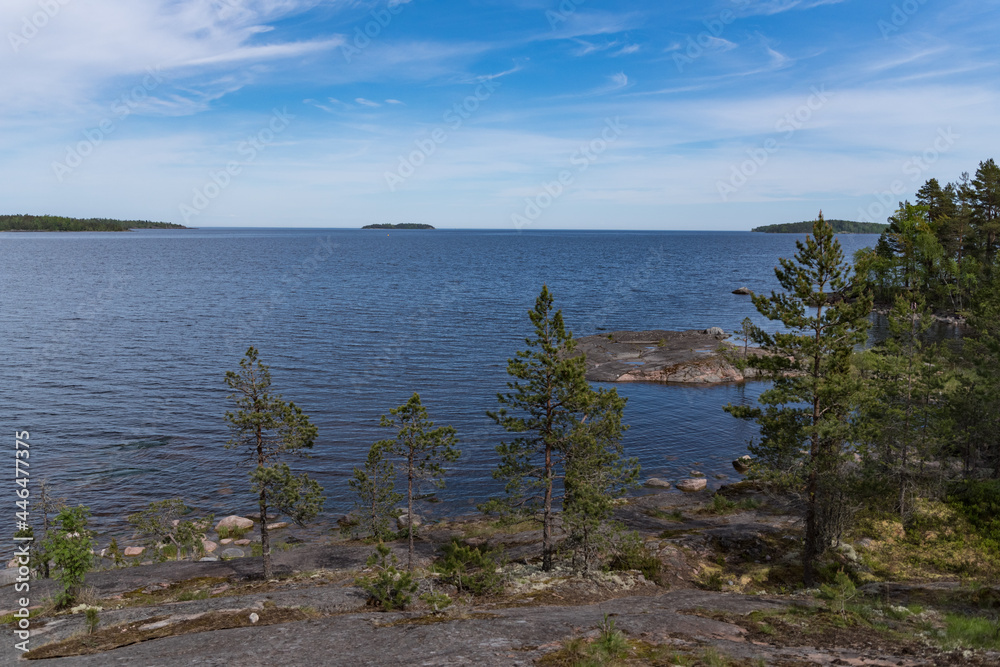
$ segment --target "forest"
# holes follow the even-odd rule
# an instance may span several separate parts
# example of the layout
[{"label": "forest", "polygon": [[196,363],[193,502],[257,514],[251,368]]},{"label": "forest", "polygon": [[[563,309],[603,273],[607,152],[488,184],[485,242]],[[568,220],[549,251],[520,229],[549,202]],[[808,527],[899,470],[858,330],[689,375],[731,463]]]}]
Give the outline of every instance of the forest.
[{"label": "forest", "polygon": [[186,229],[183,225],[171,223],[133,220],[128,221],[102,218],[93,218],[85,219],[57,216],[44,215],[40,216],[32,215],[0,215],[0,231],[88,231],[111,232],[128,231],[132,229]]},{"label": "forest", "polygon": [[[883,233],[888,226],[880,223],[871,223],[832,219],[827,221],[835,233],[851,233],[874,234]],[[779,223],[753,228],[751,232],[803,234],[812,233],[813,220],[793,223]]]}]

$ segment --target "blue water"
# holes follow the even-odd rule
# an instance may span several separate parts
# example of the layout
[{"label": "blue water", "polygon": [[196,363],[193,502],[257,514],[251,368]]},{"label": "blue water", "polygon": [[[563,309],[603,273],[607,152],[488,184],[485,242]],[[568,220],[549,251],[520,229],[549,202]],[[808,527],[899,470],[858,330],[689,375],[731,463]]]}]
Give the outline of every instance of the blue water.
[{"label": "blue water", "polygon": [[[245,470],[235,468],[223,414],[230,407],[223,378],[252,343],[272,370],[275,388],[304,409],[321,432],[311,459],[300,463],[326,487],[328,516],[347,511],[352,503],[346,481],[373,441],[389,436],[377,418],[418,390],[436,423],[456,426],[463,452],[431,513],[464,511],[498,489],[490,476],[501,431],[485,416],[506,384],[506,359],[523,346],[531,326],[526,315],[545,282],[576,336],[622,329],[736,329],[746,315],[756,316],[749,298],[730,294],[739,285],[766,292],[777,287],[772,271],[779,257],[793,255],[796,236],[707,232],[562,232],[201,229],[184,231],[149,230],[126,233],[0,233],[0,432],[12,451],[14,429],[31,431],[31,479],[46,479],[72,503],[90,505],[100,530],[121,529],[125,516],[153,500],[180,495],[199,511],[226,514],[253,510]],[[683,477],[693,468],[734,475],[729,462],[744,452],[752,427],[721,412],[723,404],[755,401],[762,384],[706,387],[624,384],[615,386],[627,399],[625,449],[641,459],[645,476]],[[876,237],[841,235],[847,257]]]}]

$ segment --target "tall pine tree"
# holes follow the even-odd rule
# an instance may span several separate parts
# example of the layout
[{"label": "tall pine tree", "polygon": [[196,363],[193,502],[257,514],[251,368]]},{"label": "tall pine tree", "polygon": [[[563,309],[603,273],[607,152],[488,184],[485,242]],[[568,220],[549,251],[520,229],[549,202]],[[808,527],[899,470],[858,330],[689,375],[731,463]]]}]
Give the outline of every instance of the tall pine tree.
[{"label": "tall pine tree", "polygon": [[774,272],[784,292],[753,296],[754,305],[765,318],[782,323],[784,329],[773,334],[759,329],[753,337],[766,353],[749,359],[748,363],[773,378],[773,386],[761,394],[759,401],[763,408],[728,405],[725,410],[738,417],[759,421],[763,436],[755,451],[756,459],[764,465],[775,460],[793,462],[804,486],[806,531],[802,555],[804,584],[811,587],[815,581],[815,560],[825,551],[835,533],[841,490],[838,484],[849,445],[849,416],[859,384],[851,372],[851,358],[854,348],[866,341],[872,302],[869,294],[854,294],[850,265],[845,263],[839,242],[820,212],[811,236],[796,242],[797,252],[793,260],[782,258]]}]

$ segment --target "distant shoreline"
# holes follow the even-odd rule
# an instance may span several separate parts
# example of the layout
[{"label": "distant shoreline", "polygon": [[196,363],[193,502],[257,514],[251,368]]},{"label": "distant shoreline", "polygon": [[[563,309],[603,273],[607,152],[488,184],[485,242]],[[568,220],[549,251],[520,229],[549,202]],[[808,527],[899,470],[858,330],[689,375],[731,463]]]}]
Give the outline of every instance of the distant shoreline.
[{"label": "distant shoreline", "polygon": [[398,223],[394,224],[390,223],[377,223],[363,226],[362,229],[377,229],[381,230],[385,229],[392,230],[432,230],[436,229],[432,225],[420,223]]},{"label": "distant shoreline", "polygon": [[86,219],[69,217],[44,215],[40,216],[32,215],[0,215],[0,232],[127,232],[136,229],[191,229],[182,225],[171,223],[142,220],[121,220],[101,218],[90,218]]},{"label": "distant shoreline", "polygon": [[[834,233],[867,234],[881,234],[888,228],[889,224],[860,222],[834,219],[827,221],[833,229]],[[794,223],[780,223],[752,228],[751,232],[769,233],[812,234],[814,221],[803,221]]]}]

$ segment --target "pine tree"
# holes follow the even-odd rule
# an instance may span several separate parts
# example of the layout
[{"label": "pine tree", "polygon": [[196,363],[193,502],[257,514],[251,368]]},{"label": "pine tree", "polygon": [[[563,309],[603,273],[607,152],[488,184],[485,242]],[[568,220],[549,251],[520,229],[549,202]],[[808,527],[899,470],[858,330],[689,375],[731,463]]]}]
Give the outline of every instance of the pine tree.
[{"label": "pine tree", "polygon": [[394,506],[404,497],[395,491],[395,466],[388,458],[384,447],[379,443],[374,443],[370,449],[363,468],[354,467],[353,478],[347,483],[357,496],[356,506],[362,529],[367,532],[376,540],[381,542],[390,538],[393,533],[390,522]]},{"label": "pine tree", "polygon": [[322,486],[304,474],[295,475],[281,459],[290,455],[302,456],[313,446],[318,430],[294,403],[286,403],[280,396],[271,393],[270,369],[259,361],[257,350],[251,346],[240,363],[240,371],[227,371],[225,381],[233,392],[229,397],[238,409],[225,414],[232,435],[225,448],[237,450],[240,457],[238,465],[250,466],[251,490],[258,498],[264,578],[272,578],[271,552],[267,518],[269,509],[277,509],[300,525],[316,516],[323,506]]},{"label": "pine tree", "polygon": [[[544,285],[529,316],[534,328],[534,337],[526,338],[527,349],[508,360],[508,373],[514,380],[507,383],[510,392],[497,394],[501,409],[487,414],[508,432],[517,435],[509,442],[503,442],[496,448],[501,460],[492,476],[505,482],[505,497],[494,499],[480,506],[484,512],[497,513],[504,517],[524,517],[538,520],[542,525],[543,570],[552,569],[555,548],[553,535],[554,513],[561,497],[573,494],[572,487],[576,484],[576,500],[567,498],[572,512],[602,514],[604,510],[597,496],[617,492],[639,473],[631,461],[620,465],[621,415],[625,402],[615,391],[595,392],[585,380],[585,358],[575,353],[575,341],[565,327],[561,311],[553,311],[553,296]],[[591,474],[597,469],[597,461],[615,461],[606,471],[615,473],[613,480]]]},{"label": "pine tree", "polygon": [[866,341],[872,302],[868,294],[849,294],[853,287],[851,272],[832,230],[820,214],[813,227],[813,235],[796,242],[797,252],[793,260],[782,258],[774,272],[784,292],[753,296],[753,302],[758,311],[769,320],[781,322],[785,330],[771,334],[759,329],[754,338],[765,352],[747,361],[773,378],[773,387],[762,393],[759,400],[764,409],[729,405],[725,410],[738,417],[758,420],[763,436],[755,452],[759,463],[768,463],[766,453],[778,460],[791,459],[802,465],[801,476],[804,480],[806,533],[802,557],[804,583],[811,587],[815,581],[814,563],[827,547],[836,530],[840,477],[849,442],[849,416],[858,385],[850,370],[853,349]]},{"label": "pine tree", "polygon": [[437,487],[442,487],[445,470],[442,463],[456,461],[460,455],[460,450],[456,449],[455,429],[450,426],[434,428],[434,423],[429,420],[427,410],[423,407],[419,394],[414,393],[407,403],[391,410],[389,415],[383,415],[380,422],[381,426],[398,428],[396,439],[379,441],[375,446],[404,459],[407,484],[407,497],[408,570],[412,572],[414,547],[413,515],[413,483],[420,480],[428,480]]}]

